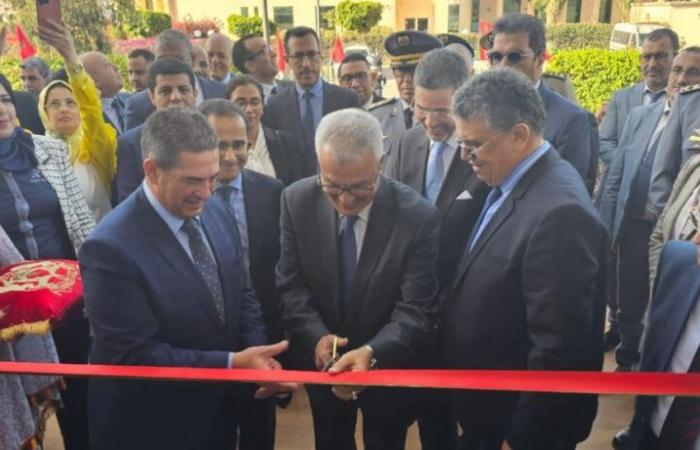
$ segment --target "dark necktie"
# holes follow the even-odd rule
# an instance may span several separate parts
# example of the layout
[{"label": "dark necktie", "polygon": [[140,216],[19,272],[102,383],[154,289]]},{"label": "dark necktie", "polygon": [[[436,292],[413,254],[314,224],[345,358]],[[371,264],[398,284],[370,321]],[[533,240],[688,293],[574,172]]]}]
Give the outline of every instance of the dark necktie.
[{"label": "dark necktie", "polygon": [[404,110],[403,112],[406,130],[412,128],[413,124],[413,112],[410,107],[405,109]]},{"label": "dark necktie", "polygon": [[277,86],[273,86],[270,92],[270,95],[274,95],[278,92],[278,88]]},{"label": "dark necktie", "polygon": [[230,200],[232,193],[234,189],[233,186],[226,184],[227,185],[222,185],[216,188],[215,193],[221,200],[228,205],[230,205]]},{"label": "dark necktie", "polygon": [[116,114],[118,123],[119,131],[120,133],[124,131],[123,106],[120,99],[116,95],[111,103],[111,105]]},{"label": "dark necktie", "polygon": [[357,246],[354,225],[358,217],[356,216],[346,216],[341,219],[341,230],[339,242],[340,269],[341,273],[341,299],[346,312],[351,302],[351,296],[353,283],[357,265]]},{"label": "dark necktie", "polygon": [[223,322],[225,321],[224,304],[221,282],[215,261],[206,244],[198,222],[194,219],[186,219],[182,226],[182,230],[187,234],[191,253],[194,264],[201,274],[214,301],[219,319]]},{"label": "dark necktie", "polygon": [[[700,397],[675,397],[661,431],[656,447],[659,450],[694,450],[700,448]],[[699,348],[688,370],[689,373],[696,373],[700,372],[700,350]]]},{"label": "dark necktie", "polygon": [[491,190],[488,195],[479,217],[472,230],[469,238],[466,253],[467,255],[473,246],[476,236],[477,232],[481,225],[484,220],[485,216],[487,212],[494,203],[501,197],[502,193],[500,188],[496,187]]},{"label": "dark necktie", "polygon": [[314,143],[314,139],[315,129],[311,99],[313,98],[314,94],[309,91],[305,91],[303,96],[305,103],[305,111],[303,119],[302,126],[306,141],[309,147],[313,147]]}]

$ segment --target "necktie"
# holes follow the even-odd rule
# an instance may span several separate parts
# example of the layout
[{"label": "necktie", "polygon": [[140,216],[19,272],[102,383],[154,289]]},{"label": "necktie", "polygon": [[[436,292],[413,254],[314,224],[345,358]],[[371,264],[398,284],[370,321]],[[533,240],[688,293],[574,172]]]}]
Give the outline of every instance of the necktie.
[{"label": "necktie", "polygon": [[472,230],[468,241],[467,254],[469,253],[475,242],[474,242],[477,236],[477,233],[483,222],[487,212],[496,201],[501,197],[502,193],[500,188],[497,187],[492,189],[487,197],[486,201],[478,219]]},{"label": "necktie", "polygon": [[314,122],[312,105],[310,100],[313,98],[314,94],[309,91],[305,91],[303,96],[305,103],[305,110],[302,125],[303,130],[306,140],[308,146],[313,148],[314,142],[315,126]]},{"label": "necktie", "polygon": [[354,230],[354,225],[358,216],[346,216],[341,219],[341,228],[339,249],[341,277],[341,299],[346,312],[350,304],[353,283],[357,265],[357,249],[356,238]]},{"label": "necktie", "polygon": [[230,199],[234,188],[230,185],[222,185],[218,187],[217,187],[215,191],[215,193],[222,201],[228,205],[229,203],[230,205]]},{"label": "necktie", "polygon": [[[691,450],[700,448],[700,397],[676,397],[673,401],[657,442],[656,448],[660,450]],[[700,372],[700,349],[698,349],[688,371],[690,373],[695,373]]]},{"label": "necktie", "polygon": [[222,322],[225,322],[223,293],[217,267],[213,257],[207,247],[198,222],[194,219],[186,219],[182,226],[182,230],[187,234],[193,261],[203,278],[214,301],[217,313]]},{"label": "necktie", "polygon": [[405,108],[403,112],[406,130],[412,128],[413,124],[413,111],[409,108]]},{"label": "necktie", "polygon": [[275,95],[278,91],[278,90],[277,86],[273,86],[270,92],[270,95]]},{"label": "necktie", "polygon": [[443,157],[444,151],[448,145],[444,142],[433,142],[429,156],[426,173],[426,179],[425,190],[426,198],[433,204],[435,204],[439,194],[445,175],[445,170]]},{"label": "necktie", "polygon": [[117,117],[119,130],[120,134],[124,129],[123,106],[120,99],[115,96],[111,103],[111,106],[115,112]]}]

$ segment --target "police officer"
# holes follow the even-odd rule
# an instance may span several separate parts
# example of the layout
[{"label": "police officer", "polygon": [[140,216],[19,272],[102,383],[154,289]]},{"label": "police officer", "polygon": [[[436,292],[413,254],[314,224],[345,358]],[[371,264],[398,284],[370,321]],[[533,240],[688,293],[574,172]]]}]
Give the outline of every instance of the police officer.
[{"label": "police officer", "polygon": [[399,96],[376,103],[369,107],[369,111],[380,121],[385,143],[385,150],[389,151],[391,143],[398,140],[401,133],[416,123],[412,108],[414,92],[413,75],[416,65],[423,54],[433,49],[443,47],[442,42],[434,36],[420,31],[407,30],[394,33],[388,36],[384,42],[385,49],[391,57],[391,67],[398,86]]}]

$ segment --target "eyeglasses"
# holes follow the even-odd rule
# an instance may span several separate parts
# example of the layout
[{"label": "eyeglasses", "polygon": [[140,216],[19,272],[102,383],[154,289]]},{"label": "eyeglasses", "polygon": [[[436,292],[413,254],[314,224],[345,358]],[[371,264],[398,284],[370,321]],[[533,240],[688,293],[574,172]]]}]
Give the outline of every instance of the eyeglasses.
[{"label": "eyeglasses", "polygon": [[359,72],[354,74],[346,74],[340,77],[340,82],[344,84],[349,85],[355,80],[362,83],[366,82],[370,75],[366,72]]},{"label": "eyeglasses", "polygon": [[415,70],[415,66],[410,66],[412,67],[396,67],[392,69],[393,74],[396,79],[401,78],[401,79],[405,78],[409,76],[413,78]]},{"label": "eyeglasses", "polygon": [[219,140],[218,148],[220,152],[224,152],[230,149],[236,152],[241,151],[250,147],[249,141],[243,140],[239,140],[229,141]]},{"label": "eyeglasses", "polygon": [[535,56],[535,53],[531,52],[527,52],[523,53],[517,51],[513,51],[505,54],[495,51],[492,51],[487,54],[490,65],[499,64],[505,58],[509,64],[513,65],[517,65],[522,59]]},{"label": "eyeglasses", "polygon": [[69,109],[73,110],[78,109],[78,105],[76,101],[72,99],[67,99],[63,101],[57,99],[51,101],[46,104],[46,108],[49,110],[59,110],[63,106]]},{"label": "eyeglasses", "polygon": [[476,145],[462,140],[458,140],[457,143],[461,152],[466,152],[470,159],[476,156],[477,153],[493,142],[500,137],[500,135],[492,138],[483,143]]},{"label": "eyeglasses", "polygon": [[250,55],[247,59],[248,60],[253,60],[257,58],[259,56],[268,53],[269,49],[268,45],[263,45],[260,50]]},{"label": "eyeglasses", "polygon": [[258,98],[254,98],[248,101],[244,99],[238,99],[234,100],[234,103],[240,107],[245,110],[246,107],[249,106],[256,108],[260,107],[262,104],[262,100]]},{"label": "eyeglasses", "polygon": [[425,108],[414,102],[414,106],[417,112],[427,116],[428,115],[433,114],[437,116],[443,117],[451,114],[452,110],[449,108],[439,108],[431,109]]},{"label": "eyeglasses", "polygon": [[316,51],[310,50],[310,51],[294,53],[295,54],[288,55],[288,58],[293,60],[297,62],[301,62],[305,58],[307,58],[312,61],[316,60],[320,55],[320,51]]},{"label": "eyeglasses", "polygon": [[[369,196],[374,192],[376,185],[376,181],[372,183],[365,183],[352,186],[344,187],[329,183],[324,183],[320,175],[317,179],[317,183],[323,192],[331,196],[340,196],[343,192],[347,192],[350,195],[357,198],[361,198]],[[379,174],[377,171],[377,177]]]}]

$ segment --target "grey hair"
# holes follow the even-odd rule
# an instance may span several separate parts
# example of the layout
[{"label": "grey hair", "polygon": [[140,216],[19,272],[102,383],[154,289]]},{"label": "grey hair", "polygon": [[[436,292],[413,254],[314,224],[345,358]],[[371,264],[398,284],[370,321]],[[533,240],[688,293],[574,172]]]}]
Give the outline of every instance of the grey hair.
[{"label": "grey hair", "polygon": [[419,61],[416,68],[414,76],[414,81],[415,85],[425,89],[433,90],[450,88],[455,90],[468,80],[469,76],[469,72],[464,59],[454,52],[447,49],[442,48],[432,50],[424,55]]},{"label": "grey hair", "polygon": [[329,151],[337,162],[342,164],[356,159],[364,153],[371,152],[376,162],[380,161],[383,153],[382,132],[379,121],[372,115],[361,109],[353,108],[336,111],[323,117],[318,126],[315,136],[316,151],[319,157],[322,151]]},{"label": "grey hair", "polygon": [[149,116],[142,131],[141,144],[143,158],[154,159],[160,168],[167,170],[177,166],[180,162],[180,153],[185,152],[199,153],[218,149],[218,138],[204,115],[195,109],[176,106],[172,106],[161,110],[157,110]]},{"label": "grey hair", "polygon": [[536,134],[542,134],[545,126],[546,116],[542,100],[537,90],[529,79],[521,73],[512,69],[500,69],[484,72],[478,75],[457,90],[453,100],[453,111],[456,117],[465,120],[476,118],[483,120],[493,129],[500,132],[505,132],[511,129],[516,123],[525,123]]},{"label": "grey hair", "polygon": [[247,117],[244,111],[237,105],[231,101],[220,98],[212,98],[204,101],[197,109],[207,118],[210,116],[235,118],[236,117],[240,117],[243,121],[247,128],[248,124],[247,121]]},{"label": "grey hair", "polygon": [[191,65],[192,61],[192,44],[187,35],[181,31],[174,29],[168,29],[163,31],[156,36],[156,41],[155,43],[156,47],[169,46],[177,44],[182,44],[184,53],[177,59],[180,59]]},{"label": "grey hair", "polygon": [[49,77],[50,71],[49,67],[46,62],[42,59],[38,57],[30,57],[20,63],[20,68],[25,69],[32,68],[36,68],[42,78],[46,79]]}]

